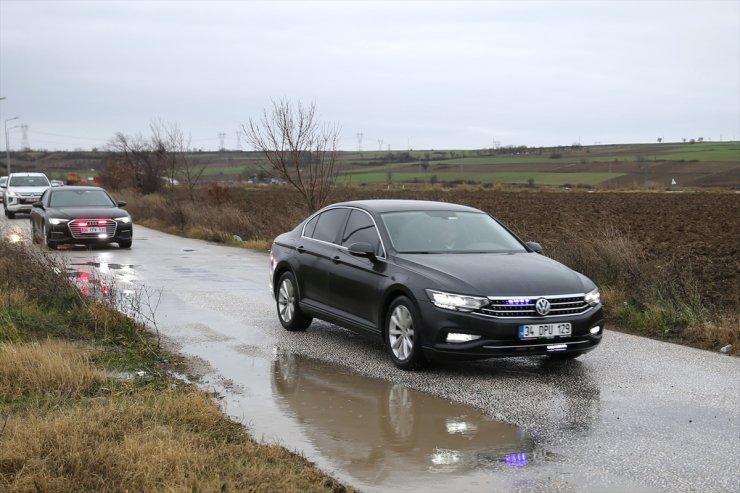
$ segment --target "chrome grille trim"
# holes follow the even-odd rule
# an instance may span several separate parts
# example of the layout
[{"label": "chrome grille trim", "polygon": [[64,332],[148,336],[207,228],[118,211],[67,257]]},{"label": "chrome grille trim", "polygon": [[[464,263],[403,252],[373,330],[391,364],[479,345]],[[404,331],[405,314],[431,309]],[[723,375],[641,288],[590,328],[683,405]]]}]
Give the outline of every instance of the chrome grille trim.
[{"label": "chrome grille trim", "polygon": [[[593,307],[585,301],[585,293],[557,295],[531,296],[488,297],[491,303],[475,312],[481,315],[497,318],[537,318],[541,319],[579,315],[587,312]],[[546,298],[552,306],[547,316],[540,316],[535,309],[535,302],[541,298]],[[521,303],[507,304],[507,300],[520,300]]]},{"label": "chrome grille trim", "polygon": [[[100,219],[83,219],[73,219],[67,223],[71,236],[75,239],[98,239],[102,233],[82,233],[81,229],[78,225],[79,222],[96,222]],[[104,219],[107,220],[105,238],[114,238],[117,227],[117,222],[112,219]]]}]

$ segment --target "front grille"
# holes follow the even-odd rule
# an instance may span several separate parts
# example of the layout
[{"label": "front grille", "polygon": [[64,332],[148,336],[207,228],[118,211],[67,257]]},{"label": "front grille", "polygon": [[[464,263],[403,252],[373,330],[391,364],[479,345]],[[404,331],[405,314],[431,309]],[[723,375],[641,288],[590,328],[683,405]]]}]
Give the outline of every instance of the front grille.
[{"label": "front grille", "polygon": [[[76,219],[69,222],[68,225],[72,237],[76,239],[88,239],[101,238],[100,234],[105,234],[105,238],[111,238],[115,236],[117,224],[115,220],[109,219],[102,220],[98,219]],[[105,227],[105,233],[97,232],[91,232],[85,231],[91,227],[98,228]]]},{"label": "front grille", "polygon": [[480,309],[478,313],[488,316],[506,318],[523,318],[534,317],[543,318],[537,312],[535,306],[536,302],[541,298],[547,299],[550,303],[551,308],[546,317],[568,316],[573,315],[579,315],[588,311],[591,307],[585,300],[585,294],[579,294],[577,295],[555,296],[525,297],[490,297],[490,304]]}]

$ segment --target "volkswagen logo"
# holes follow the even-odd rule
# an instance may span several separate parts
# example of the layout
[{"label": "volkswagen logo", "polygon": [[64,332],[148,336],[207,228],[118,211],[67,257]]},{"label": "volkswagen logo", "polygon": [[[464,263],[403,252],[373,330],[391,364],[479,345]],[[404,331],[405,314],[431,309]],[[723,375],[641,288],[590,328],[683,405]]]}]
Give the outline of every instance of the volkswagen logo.
[{"label": "volkswagen logo", "polygon": [[546,316],[550,312],[551,306],[548,300],[544,298],[541,298],[536,301],[535,307],[538,314],[542,316]]}]

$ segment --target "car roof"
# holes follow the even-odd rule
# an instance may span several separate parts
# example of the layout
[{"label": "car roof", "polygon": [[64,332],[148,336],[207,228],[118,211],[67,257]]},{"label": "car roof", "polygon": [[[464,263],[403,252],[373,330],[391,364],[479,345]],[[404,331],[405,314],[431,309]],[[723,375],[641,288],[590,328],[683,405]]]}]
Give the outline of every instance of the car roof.
[{"label": "car roof", "polygon": [[14,172],[9,175],[10,176],[47,176],[43,173],[39,172]]},{"label": "car roof", "polygon": [[407,211],[430,210],[437,210],[463,212],[483,212],[478,209],[462,205],[437,201],[415,200],[387,199],[369,199],[344,202],[333,204],[328,207],[340,206],[357,207],[371,212],[380,213]]},{"label": "car roof", "polygon": [[84,191],[101,190],[106,191],[102,187],[94,186],[80,186],[76,185],[74,186],[70,186],[58,187],[52,190],[54,192],[65,191]]}]

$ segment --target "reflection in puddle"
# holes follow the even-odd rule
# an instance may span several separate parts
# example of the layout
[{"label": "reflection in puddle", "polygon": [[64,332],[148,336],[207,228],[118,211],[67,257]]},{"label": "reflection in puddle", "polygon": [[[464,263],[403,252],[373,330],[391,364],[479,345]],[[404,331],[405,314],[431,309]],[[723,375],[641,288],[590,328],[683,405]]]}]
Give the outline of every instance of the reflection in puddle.
[{"label": "reflection in puddle", "polygon": [[135,276],[134,265],[101,262],[68,263],[68,275],[84,295],[102,298],[108,297],[113,289],[124,296],[132,296],[135,292],[134,286]]},{"label": "reflection in puddle", "polygon": [[397,477],[401,484],[413,484],[412,477],[438,473],[461,475],[475,471],[486,472],[525,467],[533,463],[552,460],[552,456],[537,449],[536,444],[523,430],[511,425],[490,420],[474,409],[382,380],[371,379],[343,372],[339,369],[297,356],[275,352],[272,363],[272,382],[275,398],[282,411],[297,418],[312,444],[335,464],[363,481],[387,483]]}]

